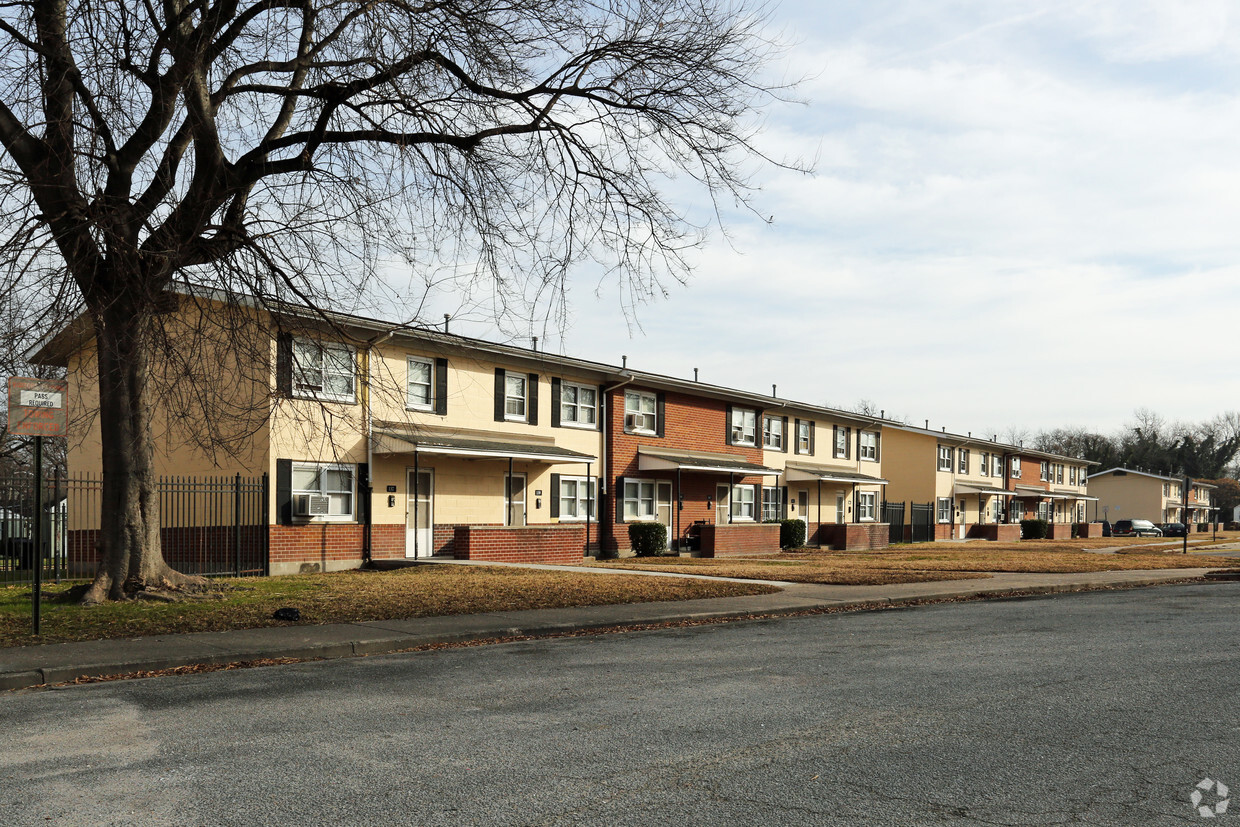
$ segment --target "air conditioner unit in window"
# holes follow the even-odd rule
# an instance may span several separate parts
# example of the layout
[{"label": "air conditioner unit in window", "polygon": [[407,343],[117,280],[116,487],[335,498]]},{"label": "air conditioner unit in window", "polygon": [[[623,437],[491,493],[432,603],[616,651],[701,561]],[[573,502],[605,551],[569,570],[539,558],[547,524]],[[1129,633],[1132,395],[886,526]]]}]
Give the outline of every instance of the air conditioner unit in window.
[{"label": "air conditioner unit in window", "polygon": [[631,413],[625,415],[624,425],[626,429],[631,430],[636,429],[640,427],[641,419],[640,415]]},{"label": "air conditioner unit in window", "polygon": [[302,494],[295,497],[295,516],[324,516],[329,514],[330,508],[330,497],[323,495]]}]

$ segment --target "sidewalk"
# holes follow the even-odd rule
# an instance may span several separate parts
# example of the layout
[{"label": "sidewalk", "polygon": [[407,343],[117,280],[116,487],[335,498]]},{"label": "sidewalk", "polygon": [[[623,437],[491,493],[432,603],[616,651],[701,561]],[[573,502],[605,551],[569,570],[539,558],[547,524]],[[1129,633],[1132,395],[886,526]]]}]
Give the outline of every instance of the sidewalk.
[{"label": "sidewalk", "polygon": [[148,638],[91,641],[0,649],[0,691],[73,681],[80,677],[124,674],[199,664],[223,664],[273,658],[335,658],[385,653],[429,645],[516,636],[533,636],[609,627],[665,623],[686,620],[789,614],[806,611],[1012,593],[1051,593],[1112,586],[1150,585],[1205,576],[1208,568],[1055,574],[997,574],[987,579],[912,583],[878,586],[831,586],[812,584],[780,584],[782,591],[767,595],[450,616],[312,626],[295,625],[224,632],[187,634]]}]

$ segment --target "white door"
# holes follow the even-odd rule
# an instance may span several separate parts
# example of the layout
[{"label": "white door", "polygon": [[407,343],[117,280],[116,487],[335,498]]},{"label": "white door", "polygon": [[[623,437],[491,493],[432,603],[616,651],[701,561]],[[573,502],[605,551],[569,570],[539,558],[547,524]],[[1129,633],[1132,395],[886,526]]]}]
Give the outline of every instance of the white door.
[{"label": "white door", "polygon": [[656,503],[656,519],[665,526],[667,539],[666,548],[671,550],[675,538],[673,536],[671,482],[658,482],[657,486]]},{"label": "white door", "polygon": [[798,492],[797,497],[797,502],[798,518],[802,520],[806,525],[807,539],[808,533],[809,491],[803,490]]},{"label": "white door", "polygon": [[730,489],[728,485],[724,484],[718,484],[716,492],[716,524],[723,525],[729,523],[730,499]]},{"label": "white door", "polygon": [[845,511],[845,503],[846,501],[844,492],[837,492],[836,505],[836,521],[838,524],[842,524],[846,522]]},{"label": "white door", "polygon": [[526,475],[522,473],[515,473],[510,476],[506,475],[505,503],[507,504],[507,513],[505,519],[505,526],[522,527],[526,526]]},{"label": "white door", "polygon": [[407,512],[406,557],[430,557],[435,551],[433,544],[433,469],[421,469],[416,472],[409,468],[407,475]]}]

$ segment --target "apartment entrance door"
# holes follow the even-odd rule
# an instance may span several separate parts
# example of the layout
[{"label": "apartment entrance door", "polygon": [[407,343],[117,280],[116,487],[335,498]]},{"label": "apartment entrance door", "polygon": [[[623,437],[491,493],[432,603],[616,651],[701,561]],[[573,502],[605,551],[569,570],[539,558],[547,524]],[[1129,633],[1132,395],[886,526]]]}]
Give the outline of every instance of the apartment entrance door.
[{"label": "apartment entrance door", "polygon": [[526,475],[522,473],[516,473],[505,476],[506,483],[505,500],[507,511],[505,518],[505,525],[515,527],[523,527],[527,525],[526,514]]},{"label": "apartment entrance door", "polygon": [[433,497],[434,479],[433,470],[429,469],[407,470],[407,512],[406,557],[427,557],[434,554],[433,539]]}]

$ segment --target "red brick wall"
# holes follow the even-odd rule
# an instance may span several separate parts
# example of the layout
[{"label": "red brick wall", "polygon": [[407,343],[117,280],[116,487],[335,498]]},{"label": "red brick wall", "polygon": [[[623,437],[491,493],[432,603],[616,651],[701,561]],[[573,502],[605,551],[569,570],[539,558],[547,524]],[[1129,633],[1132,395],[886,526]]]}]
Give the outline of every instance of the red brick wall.
[{"label": "red brick wall", "polygon": [[[670,449],[707,451],[730,454],[756,464],[763,464],[761,410],[757,414],[755,446],[735,446],[726,443],[727,402],[668,391],[665,395],[664,437],[624,433],[624,393],[630,390],[655,391],[631,384],[607,394],[607,448],[603,463],[609,493],[601,503],[600,519],[601,539],[604,549],[629,550],[627,523],[616,523],[617,510],[622,508],[623,492],[616,484],[619,477],[650,479],[671,482],[673,511],[669,535],[673,540],[689,536],[689,526],[699,521],[709,524],[715,524],[714,502],[717,485],[730,483],[729,475],[688,472],[681,473],[683,491],[676,492],[676,471],[639,471],[638,466],[638,446],[646,445]],[[735,477],[734,484],[761,485],[762,477]],[[756,516],[760,516],[761,494],[760,488],[755,497]],[[676,513],[678,494],[683,507],[679,512],[679,535]]]},{"label": "red brick wall", "polygon": [[1001,524],[987,523],[985,524],[974,524],[970,529],[969,536],[993,541],[1014,542],[1020,540],[1020,524],[1011,524],[1005,523]]},{"label": "red brick wall", "polygon": [[838,550],[866,550],[887,548],[889,544],[889,525],[885,523],[850,523],[846,524],[823,524],[820,533],[823,545]]},{"label": "red brick wall", "polygon": [[701,540],[700,553],[702,557],[713,557],[734,554],[748,554],[778,552],[780,548],[780,524],[745,523],[741,524],[705,525],[698,527]]},{"label": "red brick wall", "polygon": [[1083,538],[1100,538],[1103,536],[1101,523],[1076,523],[1077,536]]},{"label": "red brick wall", "polygon": [[1060,540],[1067,539],[1071,539],[1072,535],[1072,528],[1071,524],[1065,523],[1051,523],[1048,527],[1048,539]]},{"label": "red brick wall", "polygon": [[502,562],[523,562],[561,564],[576,564],[582,562],[585,539],[585,526],[577,524],[562,524],[516,527],[459,525],[455,527],[453,548],[456,559],[463,559]]},{"label": "red brick wall", "polygon": [[362,557],[364,525],[358,524],[315,523],[303,525],[270,525],[270,559],[273,567],[282,564],[300,564],[303,571],[323,571],[329,563],[361,563]]}]

